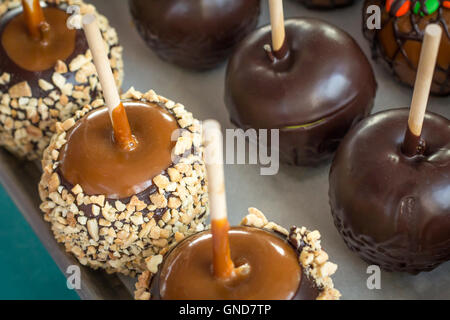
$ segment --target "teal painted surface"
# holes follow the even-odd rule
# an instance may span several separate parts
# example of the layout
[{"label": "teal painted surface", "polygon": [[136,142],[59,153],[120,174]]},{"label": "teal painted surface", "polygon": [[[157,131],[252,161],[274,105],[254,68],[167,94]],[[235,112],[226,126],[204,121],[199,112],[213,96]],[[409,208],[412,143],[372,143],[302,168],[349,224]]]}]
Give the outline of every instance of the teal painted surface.
[{"label": "teal painted surface", "polygon": [[16,207],[3,188],[0,185],[0,276],[2,279],[0,283],[0,299],[56,299],[60,300],[79,299],[75,291],[68,289],[66,285],[66,279],[56,265],[31,228]]}]

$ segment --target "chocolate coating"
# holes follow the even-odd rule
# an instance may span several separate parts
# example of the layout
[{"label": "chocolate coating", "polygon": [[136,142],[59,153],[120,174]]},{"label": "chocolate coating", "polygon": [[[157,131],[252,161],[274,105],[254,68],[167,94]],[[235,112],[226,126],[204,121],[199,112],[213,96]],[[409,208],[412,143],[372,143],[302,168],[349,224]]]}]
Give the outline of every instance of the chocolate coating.
[{"label": "chocolate coating", "polygon": [[183,67],[202,70],[212,68],[227,58],[236,44],[246,35],[256,27],[260,10],[260,0],[163,0],[130,0],[129,3],[131,12],[140,35],[153,50],[163,59]]},{"label": "chocolate coating", "polygon": [[280,159],[287,163],[297,165],[313,165],[330,158],[344,135],[357,122],[370,113],[373,104],[377,86],[370,64],[358,45],[346,32],[320,20],[308,18],[286,19],[286,37],[289,53],[284,59],[271,61],[262,46],[271,43],[270,26],[262,27],[244,39],[237,48],[229,62],[225,85],[225,100],[232,122],[243,129],[280,129]]},{"label": "chocolate coating", "polygon": [[352,0],[296,0],[304,5],[309,8],[320,9],[329,9],[338,8],[350,5],[354,3],[356,1]]},{"label": "chocolate coating", "polygon": [[[317,286],[302,270],[298,261],[298,255],[292,246],[276,233],[250,227],[234,227],[229,230],[231,251],[233,260],[238,265],[245,263],[249,263],[251,269],[249,278],[245,280],[224,287],[216,280],[211,279],[210,266],[212,262],[212,246],[211,231],[202,232],[185,239],[170,251],[160,266],[158,274],[153,278],[152,289],[152,299],[162,299],[169,291],[175,299],[187,299],[186,295],[191,299],[230,299],[234,300],[247,299],[281,299],[280,295],[283,290],[283,286],[289,287],[289,283],[295,284],[294,290],[284,299],[301,300],[315,300],[319,295],[321,290]],[[176,282],[172,273],[179,276],[185,274],[184,280]],[[177,291],[166,287],[168,285],[177,285]],[[198,250],[192,250],[194,243]],[[208,259],[207,252],[211,253]],[[199,284],[201,288],[194,286]],[[195,285],[188,282],[193,281]]]},{"label": "chocolate coating", "polygon": [[[399,0],[395,0],[390,13],[386,11],[386,0],[366,0],[363,9],[363,27],[365,37],[371,42],[372,46],[373,57],[384,62],[391,71],[397,80],[412,87],[414,86],[422,42],[424,37],[424,31],[427,25],[431,23],[438,23],[443,29],[443,33],[436,67],[432,85],[431,92],[436,95],[450,95],[450,8],[444,6],[444,0],[439,0],[440,6],[436,11],[431,14],[416,14],[410,9],[407,13],[398,17],[394,13],[406,1]],[[376,5],[380,7],[382,12],[381,21],[381,29],[368,30],[366,22],[368,18],[366,8],[371,5]],[[423,7],[424,0],[411,2],[411,8],[413,8],[420,3]]]},{"label": "chocolate coating", "polygon": [[364,120],[349,132],[339,147],[331,168],[329,193],[332,212],[336,226],[349,248],[370,264],[376,264],[387,270],[414,273],[431,270],[450,258],[450,120],[432,113],[426,114],[422,135],[425,145],[423,153],[410,158],[401,152],[406,129],[409,109],[396,109],[378,113]]}]

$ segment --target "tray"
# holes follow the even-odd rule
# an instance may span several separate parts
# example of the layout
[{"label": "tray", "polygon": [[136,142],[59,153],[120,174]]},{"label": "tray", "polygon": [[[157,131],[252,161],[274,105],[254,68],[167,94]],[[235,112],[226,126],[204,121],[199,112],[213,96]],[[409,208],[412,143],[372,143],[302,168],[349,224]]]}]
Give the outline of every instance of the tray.
[{"label": "tray", "polygon": [[[397,273],[381,272],[381,290],[371,290],[367,288],[367,265],[348,249],[334,227],[328,202],[328,181],[329,163],[317,168],[301,168],[282,166],[277,176],[259,176],[259,167],[250,165],[230,165],[225,167],[229,214],[232,223],[237,224],[250,206],[258,207],[272,220],[285,226],[300,225],[320,230],[323,244],[330,256],[330,260],[338,264],[339,268],[334,278],[335,286],[341,291],[344,299],[450,299],[450,263],[443,264],[433,271],[415,276]],[[214,70],[206,72],[191,72],[161,61],[142,41],[133,26],[126,0],[90,0],[117,30],[124,49],[125,71],[124,91],[132,86],[141,91],[152,88],[159,94],[182,103],[201,120],[212,118],[219,120],[224,128],[234,128],[229,121],[223,99],[225,64]],[[48,223],[44,222],[38,208],[39,200],[36,186],[40,175],[38,167],[35,163],[19,162],[5,151],[0,151],[0,181],[3,185],[63,272],[71,265],[78,263],[53,239]],[[81,267],[82,286],[78,293],[82,299],[131,299],[135,279],[114,275],[107,275],[103,272]],[[284,0],[285,17],[309,16],[321,18],[344,29],[356,39],[367,55],[370,56],[369,45],[362,35],[361,27],[362,0],[350,7],[332,11],[311,11],[292,1]],[[379,86],[374,112],[390,108],[409,105],[412,91],[394,81],[390,75],[381,65],[373,64]],[[450,97],[444,98],[430,98],[429,110],[450,118]],[[267,1],[262,0],[263,10],[260,20],[261,25],[269,23]]]}]

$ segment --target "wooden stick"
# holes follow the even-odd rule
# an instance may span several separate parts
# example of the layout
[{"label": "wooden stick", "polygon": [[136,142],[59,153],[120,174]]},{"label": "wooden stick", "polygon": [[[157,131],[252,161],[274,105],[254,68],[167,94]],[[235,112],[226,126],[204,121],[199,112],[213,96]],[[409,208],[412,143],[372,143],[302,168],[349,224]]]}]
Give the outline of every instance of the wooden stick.
[{"label": "wooden stick", "polygon": [[285,34],[284,17],[283,4],[282,0],[269,0],[270,17],[272,33],[272,49],[274,54],[278,59],[282,59],[287,53],[287,47],[286,43]]},{"label": "wooden stick", "polygon": [[39,0],[22,0],[23,11],[25,20],[28,30],[30,34],[33,39],[38,40],[42,38],[42,34],[41,29],[46,22]]},{"label": "wooden stick", "polygon": [[227,212],[225,188],[223,161],[223,147],[222,134],[220,128],[220,124],[214,120],[208,120],[203,123],[203,141],[205,148],[205,159],[208,179],[209,201],[212,227],[213,247],[213,270],[216,277],[223,280],[227,280],[234,276],[235,270],[234,265],[231,259],[228,233],[229,227],[227,216]]},{"label": "wooden stick", "polygon": [[94,15],[85,15],[83,18],[83,26],[93,58],[101,84],[106,105],[108,108],[114,131],[114,136],[118,144],[123,150],[128,151],[135,149],[137,142],[134,136],[132,135],[131,130],[125,109],[120,99],[118,91],[107,54],[105,48],[105,44],[101,34]]},{"label": "wooden stick", "polygon": [[417,154],[420,142],[420,138],[427,106],[429,95],[435,69],[442,33],[442,28],[437,24],[431,24],[426,27],[424,36],[416,79],[410,111],[408,122],[408,125],[403,145],[403,150],[406,155],[413,156]]}]

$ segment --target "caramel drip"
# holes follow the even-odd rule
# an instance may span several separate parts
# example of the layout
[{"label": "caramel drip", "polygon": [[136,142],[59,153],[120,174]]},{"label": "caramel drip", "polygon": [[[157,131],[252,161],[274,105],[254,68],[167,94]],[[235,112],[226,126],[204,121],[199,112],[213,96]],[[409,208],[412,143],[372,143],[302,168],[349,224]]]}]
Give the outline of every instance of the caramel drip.
[{"label": "caramel drip", "polygon": [[112,110],[112,117],[114,133],[115,140],[118,145],[122,150],[126,151],[130,151],[134,150],[137,146],[138,142],[136,138],[132,134],[130,126],[126,112],[122,102],[118,106]]},{"label": "caramel drip", "polygon": [[[68,16],[63,10],[53,7],[49,7],[41,9],[46,18],[47,23],[40,23],[39,28],[39,36],[36,40],[35,35],[28,33],[27,23],[28,19],[25,11],[12,18],[7,24],[3,32],[1,42],[9,58],[17,65],[21,68],[28,71],[39,72],[53,68],[58,60],[66,60],[75,50],[76,31],[67,29],[66,22]],[[33,24],[37,23],[38,18],[31,19]]]},{"label": "caramel drip", "polygon": [[[170,300],[226,299],[237,300],[257,300],[261,299],[280,300],[289,300],[294,298],[299,291],[300,286],[303,282],[302,272],[296,251],[289,244],[274,233],[255,228],[243,227],[232,227],[228,232],[231,249],[231,257],[238,269],[242,266],[248,265],[250,271],[243,276],[234,277],[227,281],[223,281],[215,276],[212,266],[214,258],[211,253],[215,245],[211,231],[202,232],[184,240],[169,253],[161,267],[159,282],[159,292],[161,299]],[[226,229],[223,223],[218,226]]]},{"label": "caramel drip", "polygon": [[219,279],[226,280],[231,278],[235,275],[234,264],[231,258],[229,239],[228,233],[229,229],[229,225],[228,220],[226,218],[219,220],[212,220],[211,224],[211,228],[213,237],[213,268],[215,277]]},{"label": "caramel drip", "polygon": [[32,6],[30,7],[28,0],[22,0],[22,3],[25,20],[28,30],[31,36],[35,40],[42,40],[42,28],[48,29],[48,23],[46,22],[42,8],[41,8],[39,0],[32,0]]}]

